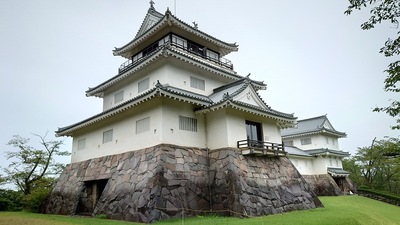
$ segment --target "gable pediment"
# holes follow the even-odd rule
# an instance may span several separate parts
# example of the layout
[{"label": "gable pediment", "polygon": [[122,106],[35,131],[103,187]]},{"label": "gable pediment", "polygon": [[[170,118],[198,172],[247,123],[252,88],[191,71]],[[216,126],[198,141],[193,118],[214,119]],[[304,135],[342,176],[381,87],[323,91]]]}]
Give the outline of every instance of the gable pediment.
[{"label": "gable pediment", "polygon": [[329,121],[330,120],[325,120],[323,124],[322,123],[322,127],[328,130],[335,130]]},{"label": "gable pediment", "polygon": [[154,10],[153,10],[150,8],[140,28],[135,37],[136,38],[142,35],[143,34],[158,22],[160,21],[163,16],[164,15],[160,14]]},{"label": "gable pediment", "polygon": [[248,85],[244,90],[235,96],[234,95],[233,100],[243,102],[243,103],[251,105],[262,108],[268,108],[268,107],[262,100],[257,93],[251,86],[252,85]]}]

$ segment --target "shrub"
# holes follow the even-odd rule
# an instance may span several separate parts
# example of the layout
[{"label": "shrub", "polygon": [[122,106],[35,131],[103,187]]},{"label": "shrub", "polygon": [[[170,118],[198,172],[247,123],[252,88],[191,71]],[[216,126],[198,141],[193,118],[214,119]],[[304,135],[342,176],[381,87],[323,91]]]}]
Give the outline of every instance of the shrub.
[{"label": "shrub", "polygon": [[4,189],[0,189],[0,211],[20,211],[23,207],[23,196],[22,192],[18,191]]}]

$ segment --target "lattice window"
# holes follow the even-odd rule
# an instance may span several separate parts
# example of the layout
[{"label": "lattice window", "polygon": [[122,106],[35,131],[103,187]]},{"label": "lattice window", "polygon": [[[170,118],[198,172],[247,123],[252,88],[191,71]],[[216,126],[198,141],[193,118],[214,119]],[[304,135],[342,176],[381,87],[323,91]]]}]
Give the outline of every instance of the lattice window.
[{"label": "lattice window", "polygon": [[204,80],[194,77],[191,76],[190,79],[190,85],[193,89],[194,88],[201,90],[205,90],[205,80]]},{"label": "lattice window", "polygon": [[180,130],[184,130],[188,131],[197,132],[197,120],[196,118],[192,118],[183,116],[179,116],[179,128]]},{"label": "lattice window", "polygon": [[301,141],[301,145],[308,145],[312,143],[311,138],[306,138],[299,140]]}]

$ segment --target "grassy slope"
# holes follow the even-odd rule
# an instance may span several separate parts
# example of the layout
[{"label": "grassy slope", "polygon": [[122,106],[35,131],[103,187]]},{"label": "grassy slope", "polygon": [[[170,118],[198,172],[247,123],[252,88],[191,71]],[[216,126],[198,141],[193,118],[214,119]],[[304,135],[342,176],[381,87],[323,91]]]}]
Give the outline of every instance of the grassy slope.
[{"label": "grassy slope", "polygon": [[[159,222],[156,225],[193,225],[197,224],[216,225],[237,225],[241,224],[252,225],[256,225],[295,224],[324,224],[328,225],[339,224],[347,224],[351,225],[356,224],[382,224],[386,225],[395,224],[400,224],[400,207],[373,200],[358,196],[343,196],[341,197],[319,197],[326,207],[313,210],[299,211],[269,216],[245,219],[213,217],[205,217],[187,218],[183,220],[175,220]],[[84,218],[63,216],[34,214],[18,212],[0,212],[0,225],[17,224],[46,225],[69,225],[73,224],[82,225],[133,225],[138,223],[131,223],[119,221],[114,221],[91,218]]]}]

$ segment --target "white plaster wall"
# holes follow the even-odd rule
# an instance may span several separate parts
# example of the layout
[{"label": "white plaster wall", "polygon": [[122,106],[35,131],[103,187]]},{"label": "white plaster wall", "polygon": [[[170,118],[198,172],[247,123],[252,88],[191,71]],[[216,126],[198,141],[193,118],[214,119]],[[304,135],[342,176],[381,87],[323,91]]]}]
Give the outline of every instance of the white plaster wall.
[{"label": "white plaster wall", "polygon": [[[185,103],[170,99],[162,99],[162,121],[160,122],[162,125],[162,139],[163,143],[173,144],[183,146],[189,146],[193,147],[206,148],[206,140],[205,119],[203,114],[194,115],[194,107],[190,104]],[[179,129],[179,115],[183,116],[197,119],[197,132],[182,130]]]},{"label": "white plaster wall", "polygon": [[[93,158],[121,153],[141,149],[163,143],[195,147],[206,148],[205,120],[203,115],[195,115],[191,104],[181,102],[170,99],[163,99],[159,98],[148,102],[143,103],[139,106],[135,106],[135,112],[129,113],[129,117],[118,120],[116,119],[113,124],[101,127],[93,131],[77,136],[73,138],[72,153],[71,162],[78,162]],[[185,116],[197,119],[197,132],[183,130],[179,130],[179,115]],[[136,121],[148,117],[150,118],[150,127],[148,131],[142,133],[136,134]],[[102,144],[103,132],[113,128],[113,141]],[[78,141],[86,137],[86,148],[82,150],[78,150]]]},{"label": "white plaster wall", "polygon": [[228,131],[226,113],[226,109],[221,109],[217,111],[208,112],[206,115],[207,145],[208,148],[212,149],[216,149],[225,147],[229,146],[228,141]]},{"label": "white plaster wall", "polygon": [[[179,64],[166,64],[161,66],[147,69],[139,71],[134,77],[126,81],[126,85],[120,87],[113,90],[112,89],[105,91],[103,99],[103,111],[111,108],[123,102],[115,104],[114,99],[115,94],[123,90],[124,92],[124,102],[139,95],[138,90],[138,83],[144,79],[149,78],[149,89],[153,88],[157,83],[158,79],[162,85],[168,84],[172,86],[207,96],[211,94],[215,88],[219,87],[227,83],[229,80],[215,79],[215,75],[203,70],[195,70],[191,67]],[[205,90],[196,89],[190,86],[190,76],[205,80]]]},{"label": "white plaster wall", "polygon": [[324,157],[319,156],[315,158],[314,158],[313,162],[314,168],[314,174],[327,174],[327,168],[329,164],[329,159]]},{"label": "white plaster wall", "polygon": [[303,175],[314,175],[315,173],[313,163],[313,158],[307,158],[292,156],[290,156],[288,157],[299,172]]},{"label": "white plaster wall", "polygon": [[[312,135],[300,137],[298,137],[291,139],[286,139],[289,140],[293,140],[293,145],[302,149],[302,150],[306,150],[322,148],[326,148],[334,150],[339,150],[338,138],[335,138],[335,137],[318,134],[319,135]],[[311,138],[312,142],[311,144],[307,145],[302,145],[301,143],[301,139],[305,139],[306,138]],[[326,139],[326,138],[328,138],[328,143]]]},{"label": "white plaster wall", "polygon": [[237,141],[246,140],[246,130],[245,121],[247,120],[262,123],[262,127],[263,131],[264,141],[268,142],[277,143],[281,143],[280,131],[275,122],[275,121],[268,119],[264,117],[257,116],[237,110],[232,109],[228,108],[229,109],[221,109],[215,112],[211,112],[207,117],[207,126],[208,136],[207,134],[208,148],[213,149],[229,147],[237,148]]}]

